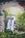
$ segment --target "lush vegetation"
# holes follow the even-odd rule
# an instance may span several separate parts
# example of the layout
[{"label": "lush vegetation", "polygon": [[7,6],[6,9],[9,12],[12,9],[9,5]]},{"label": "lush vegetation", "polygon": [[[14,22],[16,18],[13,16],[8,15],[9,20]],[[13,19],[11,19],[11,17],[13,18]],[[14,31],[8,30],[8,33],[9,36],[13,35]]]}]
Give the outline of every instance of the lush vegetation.
[{"label": "lush vegetation", "polygon": [[4,33],[6,32],[2,33],[0,33],[0,38],[25,38],[25,32],[24,34],[20,34],[8,32]]},{"label": "lush vegetation", "polygon": [[[25,10],[22,14],[18,14],[18,16],[16,16],[16,23],[18,32],[21,31],[25,31]],[[25,38],[25,33],[21,34],[10,32],[3,32],[5,33],[0,33],[0,38]],[[5,19],[7,15],[9,15],[11,16],[10,12],[9,14],[5,11]]]},{"label": "lush vegetation", "polygon": [[18,29],[18,30],[23,31],[25,31],[25,10],[23,13],[18,15],[19,16],[15,16],[18,18],[16,18]]}]

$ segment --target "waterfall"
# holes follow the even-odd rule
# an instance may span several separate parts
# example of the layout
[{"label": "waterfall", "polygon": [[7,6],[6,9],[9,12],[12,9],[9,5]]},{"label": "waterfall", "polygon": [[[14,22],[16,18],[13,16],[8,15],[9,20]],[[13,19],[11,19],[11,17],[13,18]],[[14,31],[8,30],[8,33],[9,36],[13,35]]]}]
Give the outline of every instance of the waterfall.
[{"label": "waterfall", "polygon": [[12,19],[9,19],[7,25],[7,29],[10,29],[12,32],[14,29],[14,20],[15,22],[14,18],[10,18]]}]

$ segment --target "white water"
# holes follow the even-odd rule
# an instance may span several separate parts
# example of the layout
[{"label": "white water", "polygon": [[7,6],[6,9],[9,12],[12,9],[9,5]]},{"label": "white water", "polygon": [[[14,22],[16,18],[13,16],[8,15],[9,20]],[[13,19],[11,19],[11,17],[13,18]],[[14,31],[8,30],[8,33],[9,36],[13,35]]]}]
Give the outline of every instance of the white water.
[{"label": "white water", "polygon": [[7,25],[7,29],[10,29],[12,32],[14,29],[14,23],[15,19],[14,18],[12,19],[13,18],[9,19]]}]

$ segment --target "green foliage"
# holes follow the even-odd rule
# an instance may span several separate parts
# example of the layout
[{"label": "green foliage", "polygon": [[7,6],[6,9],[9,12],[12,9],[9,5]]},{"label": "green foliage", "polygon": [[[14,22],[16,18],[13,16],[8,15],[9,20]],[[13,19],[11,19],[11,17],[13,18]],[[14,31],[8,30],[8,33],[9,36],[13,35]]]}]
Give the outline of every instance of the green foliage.
[{"label": "green foliage", "polygon": [[3,10],[5,17],[8,16],[8,12]]},{"label": "green foliage", "polygon": [[19,34],[13,33],[15,34],[9,34],[9,32],[5,32],[7,33],[3,32],[1,33],[0,34],[0,38],[25,38],[25,33],[23,34]]},{"label": "green foliage", "polygon": [[3,11],[5,15],[6,16],[11,16],[12,14],[8,12],[3,10]]},{"label": "green foliage", "polygon": [[22,30],[25,31],[25,11],[20,15],[18,17],[18,21],[16,18],[17,24],[19,27],[18,29],[22,31]]}]

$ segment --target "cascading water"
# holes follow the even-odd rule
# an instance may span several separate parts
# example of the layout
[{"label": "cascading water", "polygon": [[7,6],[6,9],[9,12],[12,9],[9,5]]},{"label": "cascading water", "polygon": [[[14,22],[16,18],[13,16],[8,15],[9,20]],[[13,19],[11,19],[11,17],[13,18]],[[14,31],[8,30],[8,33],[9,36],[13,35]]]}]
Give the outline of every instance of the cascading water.
[{"label": "cascading water", "polygon": [[7,29],[8,29],[12,31],[14,31],[14,20],[15,22],[14,18],[10,18],[8,21],[7,25]]}]

